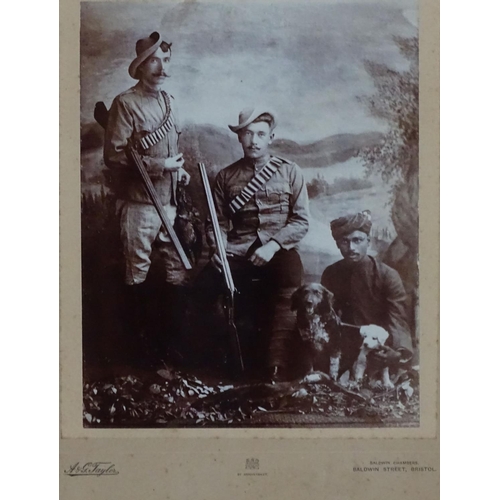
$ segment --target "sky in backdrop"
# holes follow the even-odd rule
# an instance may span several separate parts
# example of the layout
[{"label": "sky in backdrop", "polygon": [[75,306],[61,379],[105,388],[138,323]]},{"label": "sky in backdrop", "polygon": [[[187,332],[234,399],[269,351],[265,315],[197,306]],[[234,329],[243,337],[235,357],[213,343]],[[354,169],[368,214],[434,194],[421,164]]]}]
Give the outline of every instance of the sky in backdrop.
[{"label": "sky in backdrop", "polygon": [[181,121],[202,124],[207,123],[222,127],[237,122],[238,113],[242,108],[258,104],[270,105],[279,117],[278,136],[304,143],[320,139],[333,134],[383,131],[386,124],[370,115],[358,97],[373,94],[375,89],[364,65],[367,60],[386,64],[396,70],[405,70],[408,64],[393,41],[394,36],[412,37],[418,35],[418,13],[416,0],[366,0],[343,2],[332,0],[320,3],[304,2],[201,2],[190,0],[182,2],[167,1],[161,4],[83,3],[81,13],[81,123],[91,122],[95,102],[102,100],[109,106],[115,96],[137,82],[128,76],[128,66],[135,56],[135,42],[155,31],[159,31],[165,40],[172,42],[172,77],[165,83],[165,89],[175,96],[181,115]]}]

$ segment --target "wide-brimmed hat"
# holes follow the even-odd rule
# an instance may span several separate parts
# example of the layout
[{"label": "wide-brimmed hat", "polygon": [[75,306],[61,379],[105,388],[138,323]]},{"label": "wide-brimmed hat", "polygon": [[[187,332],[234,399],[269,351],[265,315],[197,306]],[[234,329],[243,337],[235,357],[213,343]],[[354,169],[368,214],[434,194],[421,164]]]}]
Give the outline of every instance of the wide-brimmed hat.
[{"label": "wide-brimmed hat", "polygon": [[[129,73],[131,77],[135,79],[139,79],[140,78],[136,75],[137,69],[140,65],[143,62],[155,52],[159,48],[163,41],[161,35],[155,31],[149,35],[149,37],[138,40],[136,44],[136,52],[137,56],[132,62],[129,67]],[[172,44],[167,44],[170,46]]]},{"label": "wide-brimmed hat", "polygon": [[276,126],[276,118],[274,113],[267,108],[261,107],[254,108],[248,108],[240,112],[239,117],[239,121],[238,125],[227,125],[232,132],[236,133],[251,123],[262,114],[268,114],[272,117],[273,121],[273,125],[270,127],[273,128]]}]

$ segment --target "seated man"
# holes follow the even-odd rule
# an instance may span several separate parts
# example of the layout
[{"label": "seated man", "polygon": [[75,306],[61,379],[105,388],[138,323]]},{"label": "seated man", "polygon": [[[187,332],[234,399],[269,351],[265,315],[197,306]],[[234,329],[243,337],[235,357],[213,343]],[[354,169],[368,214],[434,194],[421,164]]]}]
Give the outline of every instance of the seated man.
[{"label": "seated man", "polygon": [[[243,338],[243,344],[255,344],[259,329],[264,333],[267,350],[267,367],[273,380],[279,380],[286,376],[289,343],[295,327],[295,315],[291,310],[291,294],[301,283],[303,271],[301,259],[295,248],[308,231],[308,201],[306,184],[299,165],[285,159],[270,155],[269,147],[273,139],[276,122],[274,114],[264,109],[250,109],[240,112],[238,125],[228,127],[237,135],[243,150],[243,158],[220,171],[216,178],[213,193],[218,219],[226,244],[227,256],[237,290],[236,319],[243,337],[245,324],[252,326],[247,329],[247,342]],[[207,236],[213,252],[212,265],[205,270],[204,278],[213,277],[208,283],[220,280],[220,274],[215,271],[220,263],[209,231]],[[251,364],[266,356],[259,352],[250,355],[247,349],[247,361]],[[255,323],[261,323],[261,328],[256,328]]]},{"label": "seated man", "polygon": [[[410,360],[412,355],[412,344],[405,311],[406,293],[399,275],[396,271],[367,254],[370,242],[371,216],[370,211],[349,215],[331,221],[331,232],[341,252],[343,259],[327,267],[323,273],[321,283],[335,295],[335,308],[341,317],[342,322],[360,326],[373,324],[384,328],[390,335],[384,346],[372,353],[373,361],[380,366],[396,367],[402,363]],[[346,329],[347,340],[343,341],[341,370],[351,369],[358,355],[361,341],[361,336],[352,333],[349,337]]]}]

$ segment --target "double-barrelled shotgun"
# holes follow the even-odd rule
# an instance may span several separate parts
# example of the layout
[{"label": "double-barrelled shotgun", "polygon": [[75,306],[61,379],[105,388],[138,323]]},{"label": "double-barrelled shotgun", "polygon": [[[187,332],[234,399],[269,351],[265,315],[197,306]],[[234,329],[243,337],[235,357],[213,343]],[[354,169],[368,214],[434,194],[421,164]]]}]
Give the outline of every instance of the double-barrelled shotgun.
[{"label": "double-barrelled shotgun", "polygon": [[179,257],[186,270],[192,269],[192,266],[172,225],[168,218],[154,186],[145,168],[142,158],[133,144],[129,144],[127,152],[140,174],[147,192],[152,202],[155,207],[163,225],[172,241]]},{"label": "double-barrelled shotgun", "polygon": [[224,278],[227,292],[226,297],[225,310],[227,318],[229,338],[230,342],[236,374],[241,375],[245,370],[239,338],[234,319],[235,302],[234,302],[236,290],[227,257],[224,242],[219,224],[211,189],[205,166],[203,163],[198,163],[201,178],[208,206],[210,219],[212,224],[217,254],[220,258],[222,271]]}]

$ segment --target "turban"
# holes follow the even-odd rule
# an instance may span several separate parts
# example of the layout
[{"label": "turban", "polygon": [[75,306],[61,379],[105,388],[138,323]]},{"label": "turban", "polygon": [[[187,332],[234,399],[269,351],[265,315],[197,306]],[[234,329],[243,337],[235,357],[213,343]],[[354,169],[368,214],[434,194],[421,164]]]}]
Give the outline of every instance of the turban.
[{"label": "turban", "polygon": [[356,214],[350,214],[331,221],[330,226],[333,238],[337,240],[356,231],[361,231],[369,235],[372,226],[371,213],[368,209],[364,211]]}]

